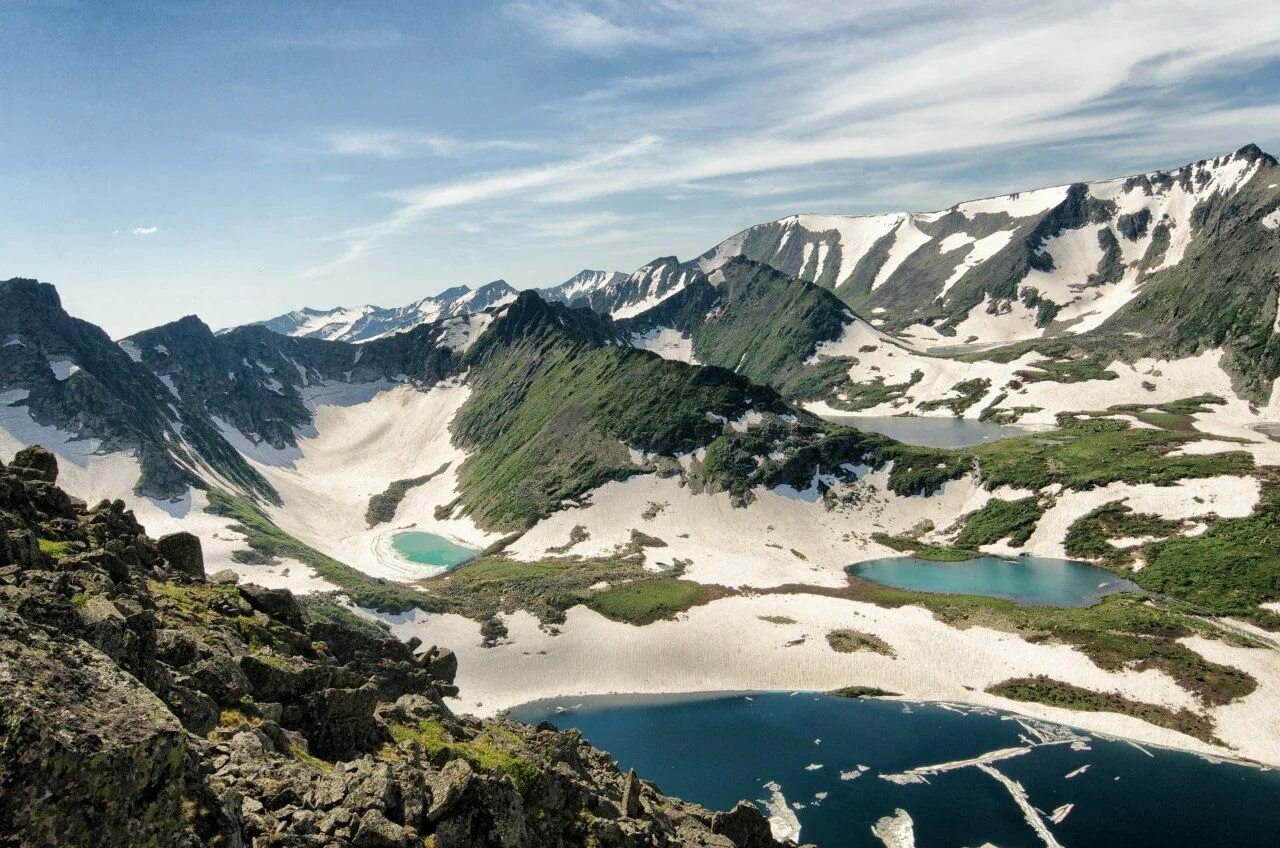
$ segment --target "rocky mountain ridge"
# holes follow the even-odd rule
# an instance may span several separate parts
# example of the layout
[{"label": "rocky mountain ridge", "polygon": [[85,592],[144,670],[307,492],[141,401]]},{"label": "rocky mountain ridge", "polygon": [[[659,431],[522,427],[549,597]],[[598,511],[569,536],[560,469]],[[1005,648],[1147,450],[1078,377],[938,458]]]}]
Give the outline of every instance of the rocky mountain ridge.
[{"label": "rocky mountain ridge", "polygon": [[186,532],[151,540],[119,500],[88,507],[57,488],[57,459],[42,448],[29,448],[0,469],[0,662],[7,683],[0,693],[0,844],[82,846],[354,846],[360,848],[611,845],[779,848],[762,813],[747,803],[720,815],[666,796],[585,743],[579,734],[503,720],[478,721],[453,715],[440,699],[452,693],[457,662],[450,650],[400,642],[372,623],[327,600],[300,601],[289,592],[239,584],[231,572],[205,576],[200,540]]},{"label": "rocky mountain ridge", "polygon": [[259,326],[287,336],[349,342],[365,342],[414,329],[421,325],[480,312],[509,303],[516,296],[516,290],[503,280],[496,280],[473,289],[466,285],[455,286],[401,307],[386,308],[369,305],[321,310],[308,307],[247,326]]}]

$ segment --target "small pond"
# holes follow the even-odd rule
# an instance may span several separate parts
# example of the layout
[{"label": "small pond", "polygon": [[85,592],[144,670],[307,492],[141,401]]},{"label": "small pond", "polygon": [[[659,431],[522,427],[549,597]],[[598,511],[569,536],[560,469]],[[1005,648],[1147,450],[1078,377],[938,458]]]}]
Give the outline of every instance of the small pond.
[{"label": "small pond", "polygon": [[417,564],[451,568],[475,558],[480,553],[479,549],[465,546],[439,535],[422,531],[404,531],[396,534],[392,541],[393,548],[406,559]]},{"label": "small pond", "polygon": [[910,557],[894,557],[870,560],[849,566],[847,570],[858,577],[897,588],[939,593],[978,595],[1008,599],[1022,605],[1042,605],[1066,607],[1089,606],[1108,594],[1121,591],[1141,591],[1136,585],[1105,569],[1085,563],[1059,559],[1025,556],[1010,559],[992,556],[984,556],[963,562],[940,562]]},{"label": "small pond", "polygon": [[866,431],[880,433],[907,444],[944,448],[966,447],[1000,439],[1027,434],[1029,430],[1022,427],[951,417],[912,417],[829,414],[822,416],[825,420]]}]

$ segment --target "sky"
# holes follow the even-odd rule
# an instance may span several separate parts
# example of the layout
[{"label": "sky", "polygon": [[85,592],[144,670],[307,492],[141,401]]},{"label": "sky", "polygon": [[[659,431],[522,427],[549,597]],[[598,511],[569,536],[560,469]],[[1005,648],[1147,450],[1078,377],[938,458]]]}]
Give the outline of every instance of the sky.
[{"label": "sky", "polygon": [[973,197],[1172,167],[1254,143],[1280,154],[1280,16],[1270,2],[1003,2],[856,2],[852,0],[493,0],[393,2],[116,2],[112,0],[0,0],[0,279],[29,276],[57,285],[67,309],[119,336],[194,313],[216,328],[257,320],[304,306],[405,303],[458,284],[504,279],[520,288],[555,284],[586,268],[629,271],[659,256],[693,257],[747,226],[804,211],[852,214],[939,209]]}]

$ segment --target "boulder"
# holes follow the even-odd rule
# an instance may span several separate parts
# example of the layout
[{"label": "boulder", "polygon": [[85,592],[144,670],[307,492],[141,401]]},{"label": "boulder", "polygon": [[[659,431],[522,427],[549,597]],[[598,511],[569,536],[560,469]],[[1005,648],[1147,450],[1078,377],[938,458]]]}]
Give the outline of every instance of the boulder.
[{"label": "boulder", "polygon": [[451,649],[442,648],[435,651],[433,656],[426,666],[432,677],[446,684],[453,684],[458,668],[458,660],[456,655]]},{"label": "boulder", "polygon": [[199,538],[186,531],[169,534],[161,537],[155,542],[160,553],[169,563],[171,567],[194,578],[204,579],[206,575],[202,547]]},{"label": "boulder", "polygon": [[159,629],[156,633],[156,658],[174,668],[181,668],[193,662],[198,658],[196,638],[186,631],[175,629]]},{"label": "boulder", "polygon": [[627,818],[640,818],[643,814],[643,809],[640,802],[640,795],[641,785],[635,770],[631,769],[626,775],[620,808],[623,816]]},{"label": "boulder", "polygon": [[220,570],[208,578],[209,583],[234,586],[238,584],[240,577],[238,573],[229,568]]},{"label": "boulder", "polygon": [[58,466],[56,457],[53,453],[38,445],[33,445],[18,451],[10,464],[10,468],[17,470],[26,479],[52,483],[56,482],[58,475]]},{"label": "boulder", "polygon": [[330,688],[304,695],[296,707],[291,706],[286,709],[285,720],[289,726],[296,727],[310,740],[313,754],[326,760],[347,759],[378,747],[383,740],[380,724],[374,719],[374,710],[379,701],[379,688],[371,682],[357,688]]},{"label": "boulder", "polygon": [[433,776],[430,783],[432,803],[426,815],[427,822],[438,821],[450,812],[470,786],[476,775],[468,762],[462,759],[448,761],[437,775]]},{"label": "boulder", "polygon": [[286,589],[269,589],[253,584],[239,585],[240,595],[255,609],[296,629],[302,629],[304,624],[301,606],[292,592]]},{"label": "boulder", "polygon": [[202,736],[210,732],[218,723],[220,711],[216,702],[206,694],[195,689],[179,684],[172,684],[165,694],[165,703],[186,729],[192,733]]},{"label": "boulder", "polygon": [[362,814],[353,842],[356,848],[401,848],[408,843],[405,830],[402,826],[390,821],[379,810],[373,809]]},{"label": "boulder", "polygon": [[190,676],[190,686],[204,693],[223,706],[233,706],[238,704],[244,696],[251,693],[252,687],[246,675],[232,658],[223,654],[217,654],[199,662]]},{"label": "boulder", "polygon": [[712,817],[711,833],[725,836],[738,848],[772,848],[775,844],[768,821],[756,806],[745,801],[741,801],[728,813],[717,813]]},{"label": "boulder", "polygon": [[4,718],[0,741],[0,775],[4,775],[0,799],[0,820],[6,841],[16,845],[98,845],[107,833],[112,844],[122,846],[188,845],[182,810],[187,733],[162,702],[102,653],[82,642],[53,636],[26,625],[9,612],[0,609],[0,665],[8,682],[0,688],[0,713]]}]

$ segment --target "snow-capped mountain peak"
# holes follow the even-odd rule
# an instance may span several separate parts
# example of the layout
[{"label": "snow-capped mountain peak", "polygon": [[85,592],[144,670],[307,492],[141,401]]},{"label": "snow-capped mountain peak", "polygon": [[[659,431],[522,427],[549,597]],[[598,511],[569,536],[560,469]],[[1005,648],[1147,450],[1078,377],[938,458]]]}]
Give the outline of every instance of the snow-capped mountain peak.
[{"label": "snow-capped mountain peak", "polygon": [[878,327],[901,333],[922,345],[991,344],[1066,334],[1077,335],[1096,328],[1137,296],[1150,276],[1180,266],[1214,199],[1232,198],[1265,214],[1276,197],[1276,160],[1252,144],[1235,152],[1176,168],[1097,182],[1068,184],[967,201],[939,211],[858,216],[801,214],[758,225],[731,236],[689,264],[708,274],[741,255],[830,290]]},{"label": "snow-capped mountain peak", "polygon": [[503,280],[497,280],[473,289],[466,285],[459,285],[401,307],[385,308],[374,306],[340,307],[329,310],[303,308],[257,324],[284,335],[350,342],[365,342],[412,329],[420,325],[458,316],[478,313],[490,308],[510,303],[516,296],[516,290]]}]

